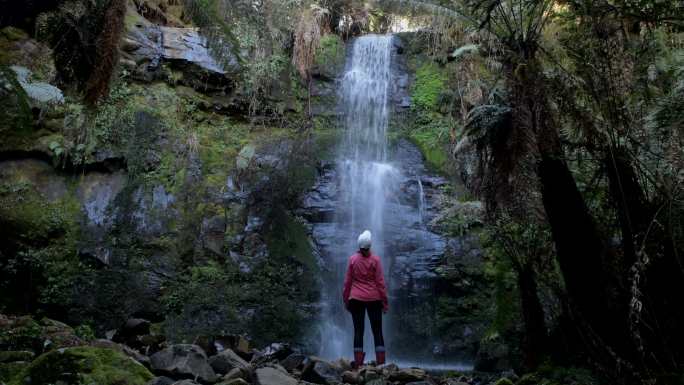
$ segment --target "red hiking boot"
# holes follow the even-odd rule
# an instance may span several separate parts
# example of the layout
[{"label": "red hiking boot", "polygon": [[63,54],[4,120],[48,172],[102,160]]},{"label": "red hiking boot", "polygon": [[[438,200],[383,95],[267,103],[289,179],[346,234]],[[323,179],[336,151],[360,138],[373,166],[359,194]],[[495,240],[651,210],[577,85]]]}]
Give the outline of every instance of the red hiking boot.
[{"label": "red hiking boot", "polygon": [[357,369],[364,365],[363,364],[365,356],[365,352],[354,352],[354,361],[352,364],[352,368]]},{"label": "red hiking boot", "polygon": [[381,365],[385,364],[385,351],[383,350],[381,351],[376,351],[376,363],[377,365]]}]

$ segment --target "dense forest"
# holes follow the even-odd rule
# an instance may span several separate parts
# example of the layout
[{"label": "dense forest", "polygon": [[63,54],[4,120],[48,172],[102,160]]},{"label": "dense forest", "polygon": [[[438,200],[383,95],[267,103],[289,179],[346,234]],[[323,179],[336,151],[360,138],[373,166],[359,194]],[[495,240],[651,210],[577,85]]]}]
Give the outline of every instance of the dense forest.
[{"label": "dense forest", "polygon": [[[0,0],[0,385],[39,384],[234,384],[410,384],[419,385],[684,384],[684,2],[673,0]],[[370,226],[378,236],[391,300],[385,325],[389,364],[352,370],[350,334],[332,334],[350,321],[338,320],[342,294],[336,258],[350,255],[349,237]],[[346,171],[352,147],[381,153],[371,175],[358,179]],[[378,223],[358,223],[353,193],[346,198],[344,186],[358,186]],[[374,72],[358,82],[361,52],[369,54]],[[379,107],[359,106],[359,101],[379,102],[365,87],[383,85]]]}]

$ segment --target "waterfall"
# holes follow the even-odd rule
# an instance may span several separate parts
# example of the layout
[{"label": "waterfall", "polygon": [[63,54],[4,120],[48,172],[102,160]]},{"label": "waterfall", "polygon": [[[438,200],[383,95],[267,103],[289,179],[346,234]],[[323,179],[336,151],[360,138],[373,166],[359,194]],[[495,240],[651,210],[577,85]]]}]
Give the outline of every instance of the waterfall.
[{"label": "waterfall", "polygon": [[[365,229],[370,229],[373,235],[373,251],[382,258],[387,277],[387,260],[384,256],[385,213],[388,202],[395,198],[400,172],[388,162],[387,129],[388,125],[391,72],[390,66],[392,42],[392,36],[368,35],[355,39],[341,84],[340,101],[344,111],[344,125],[347,135],[338,148],[337,165],[339,176],[340,201],[335,214],[336,231],[340,236],[339,250],[332,260],[333,278],[326,284],[322,330],[321,355],[330,359],[350,355],[353,330],[348,312],[343,308],[341,292],[347,259],[357,248],[356,237]],[[366,324],[365,349],[370,352],[374,350],[370,327]]]},{"label": "waterfall", "polygon": [[[305,204],[311,212],[313,236],[321,256],[323,272],[320,312],[315,332],[318,337],[318,355],[326,359],[351,358],[353,349],[353,327],[350,314],[343,308],[342,287],[349,256],[357,250],[356,238],[366,228],[373,233],[372,250],[381,257],[389,295],[389,313],[383,319],[383,328],[389,361],[406,366],[416,365],[437,368],[462,368],[459,363],[438,354],[443,345],[441,337],[433,331],[437,321],[434,287],[437,277],[435,270],[445,253],[446,239],[430,230],[428,224],[436,186],[444,182],[438,177],[428,175],[419,149],[402,138],[390,146],[388,142],[389,116],[398,105],[395,85],[400,84],[394,77],[403,76],[395,60],[398,54],[393,35],[365,35],[350,42],[344,75],[340,79],[339,100],[345,134],[338,145],[334,167],[325,169]],[[368,361],[374,359],[374,346],[370,325],[366,319],[364,346]]]}]

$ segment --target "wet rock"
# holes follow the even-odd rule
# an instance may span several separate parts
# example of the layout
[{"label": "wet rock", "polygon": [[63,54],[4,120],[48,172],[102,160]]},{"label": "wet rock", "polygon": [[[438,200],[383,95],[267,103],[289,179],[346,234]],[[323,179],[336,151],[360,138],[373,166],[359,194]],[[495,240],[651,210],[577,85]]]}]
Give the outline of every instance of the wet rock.
[{"label": "wet rock", "polygon": [[123,60],[134,61],[138,66],[133,75],[139,80],[150,81],[163,78],[162,63],[169,63],[173,68],[181,71],[183,75],[181,82],[189,86],[202,91],[222,91],[233,86],[232,79],[241,69],[236,56],[232,54],[227,44],[221,61],[217,60],[211,53],[208,47],[207,40],[199,34],[199,30],[195,28],[179,28],[159,26],[148,23],[140,23],[128,30],[127,35],[123,40]]},{"label": "wet rock", "polygon": [[270,359],[281,360],[286,358],[293,353],[292,349],[290,345],[285,343],[272,343],[261,352],[261,355]]},{"label": "wet rock", "polygon": [[424,380],[426,376],[426,372],[424,370],[417,368],[407,368],[405,369],[401,369],[397,371],[392,373],[389,377],[389,381],[396,381],[404,383],[409,382],[416,382]]},{"label": "wet rock", "polygon": [[364,382],[374,381],[375,380],[382,379],[384,378],[382,372],[378,370],[374,367],[366,367],[360,371],[360,375],[362,378]]},{"label": "wet rock", "polygon": [[206,353],[198,345],[184,344],[179,344],[170,346],[158,352],[151,356],[151,365],[154,372],[176,378],[197,378],[204,382],[215,382],[217,377],[214,371],[207,361]]},{"label": "wet rock", "polygon": [[298,381],[294,378],[288,374],[282,371],[272,367],[265,367],[257,369],[255,372],[258,385],[297,385]]},{"label": "wet rock", "polygon": [[202,225],[201,239],[204,247],[209,250],[220,256],[224,256],[224,249],[226,229],[227,227],[225,216],[216,216],[204,219]]},{"label": "wet rock", "polygon": [[227,381],[222,381],[216,385],[247,385],[250,383],[245,380],[241,378],[234,378],[236,379],[225,380]]},{"label": "wet rock", "polygon": [[362,380],[362,379],[358,371],[346,371],[342,373],[342,380],[344,383],[355,384],[360,384]]},{"label": "wet rock", "polygon": [[307,365],[302,373],[302,378],[303,380],[319,384],[333,384],[341,382],[342,378],[340,369],[328,362],[320,360],[313,360],[307,364]]},{"label": "wet rock", "polygon": [[196,382],[191,380],[180,380],[182,381],[177,381],[172,384],[173,385],[200,385]]},{"label": "wet rock", "polygon": [[115,342],[124,343],[132,346],[137,345],[137,337],[140,336],[150,334],[150,321],[139,318],[133,318],[126,321],[115,333],[111,339]]},{"label": "wet rock", "polygon": [[399,370],[398,366],[396,364],[391,363],[387,364],[377,366],[377,369],[381,371],[383,374],[383,376],[388,377],[393,373]]},{"label": "wet rock", "polygon": [[244,369],[235,367],[237,368],[235,368],[231,369],[223,378],[223,380],[229,380],[241,378],[242,379],[248,380],[251,376],[250,372]]},{"label": "wet rock", "polygon": [[146,385],[171,385],[176,381],[172,379],[167,377],[162,376],[160,377],[156,377],[147,383]]},{"label": "wet rock", "polygon": [[224,375],[228,373],[234,369],[239,369],[243,371],[249,372],[251,366],[231,349],[226,349],[209,359],[209,363],[216,373]]},{"label": "wet rock", "polygon": [[306,360],[306,356],[302,354],[298,353],[293,353],[281,361],[281,365],[289,372],[291,372],[296,369],[301,369],[305,360]]}]

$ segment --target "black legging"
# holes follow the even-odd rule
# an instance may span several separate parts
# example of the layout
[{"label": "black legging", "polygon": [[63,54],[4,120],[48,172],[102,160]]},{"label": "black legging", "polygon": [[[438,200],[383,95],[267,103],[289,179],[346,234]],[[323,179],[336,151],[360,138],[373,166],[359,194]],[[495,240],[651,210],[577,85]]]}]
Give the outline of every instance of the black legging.
[{"label": "black legging", "polygon": [[351,299],[349,301],[349,311],[351,312],[354,326],[354,351],[363,351],[363,344],[365,313],[367,310],[373,334],[376,351],[384,351],[384,341],[382,331],[382,312],[383,306],[381,301],[372,301],[368,302]]}]

